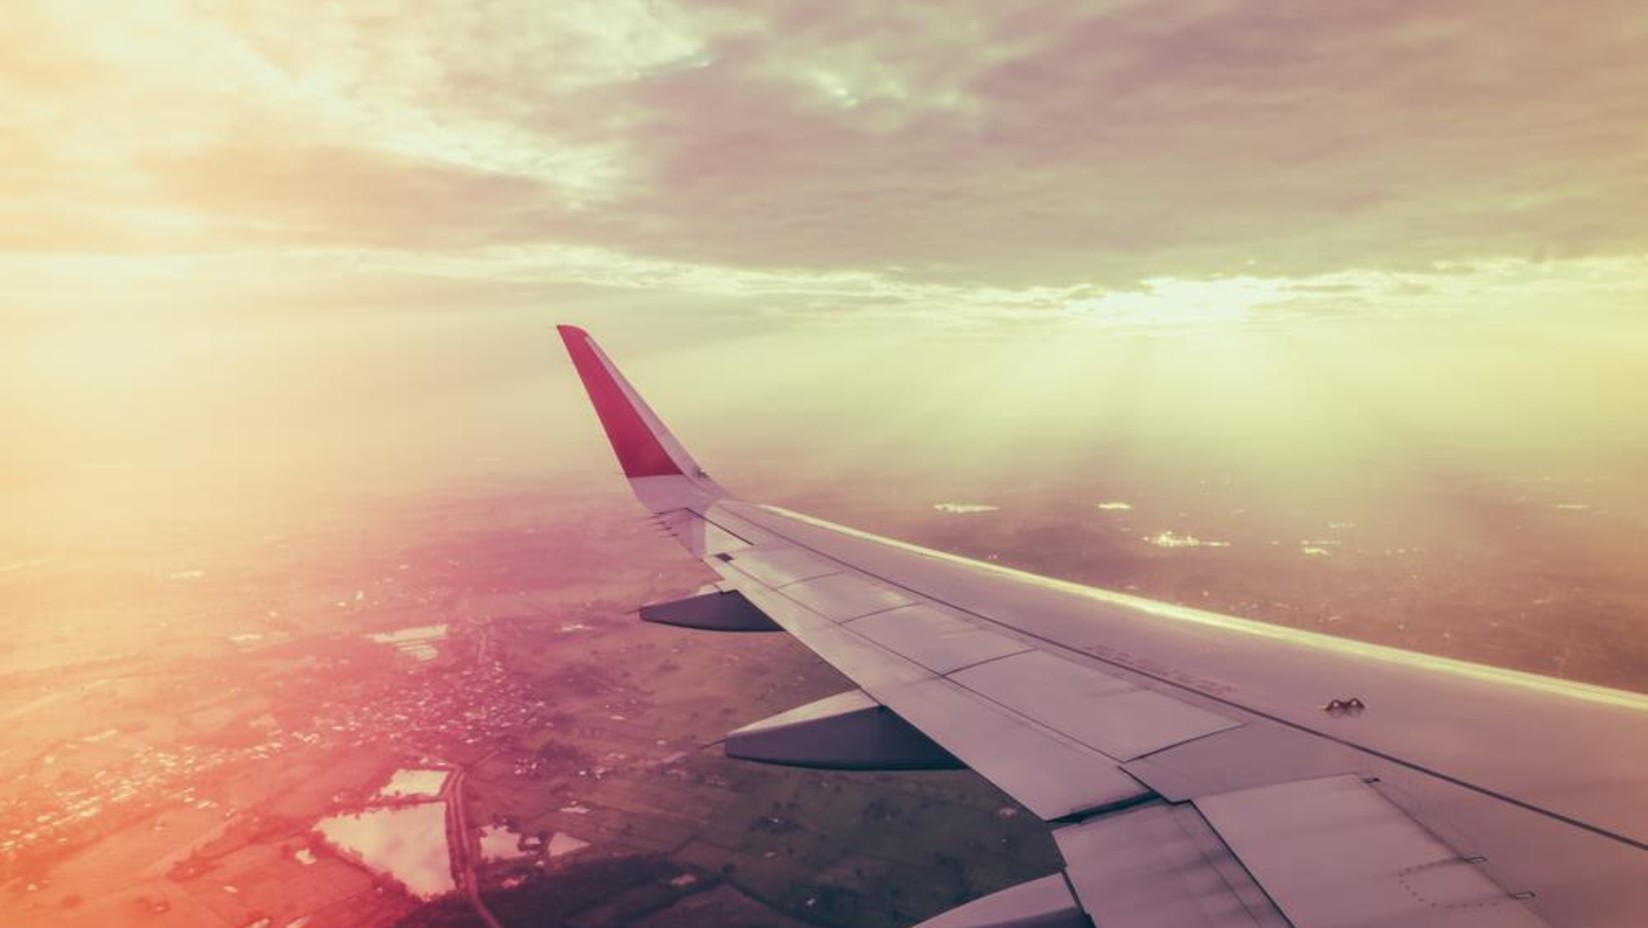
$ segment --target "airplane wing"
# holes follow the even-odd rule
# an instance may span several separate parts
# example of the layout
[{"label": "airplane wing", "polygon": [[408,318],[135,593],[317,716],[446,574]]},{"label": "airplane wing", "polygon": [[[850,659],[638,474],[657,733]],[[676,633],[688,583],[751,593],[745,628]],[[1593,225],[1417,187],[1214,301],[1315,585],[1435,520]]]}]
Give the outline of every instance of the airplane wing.
[{"label": "airplane wing", "polygon": [[1055,580],[922,548],[734,497],[705,475],[585,332],[565,325],[559,330],[635,493],[684,546],[722,578],[716,592],[641,609],[651,621],[724,631],[786,630],[850,678],[857,688],[729,733],[727,753],[755,760],[837,769],[972,768],[1048,824],[1065,864],[1061,871],[977,900],[923,923],[926,928],[1537,928],[1639,928],[1648,923],[1648,697],[1309,633]]}]

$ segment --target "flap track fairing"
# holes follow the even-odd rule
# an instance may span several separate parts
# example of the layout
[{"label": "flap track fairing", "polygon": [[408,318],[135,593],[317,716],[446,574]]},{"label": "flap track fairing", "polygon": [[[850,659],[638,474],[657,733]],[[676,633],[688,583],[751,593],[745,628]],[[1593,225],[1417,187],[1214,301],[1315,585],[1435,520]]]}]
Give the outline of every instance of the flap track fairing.
[{"label": "flap track fairing", "polygon": [[736,590],[711,592],[673,601],[642,606],[639,611],[642,620],[655,623],[703,630],[737,632],[761,632],[780,631],[781,627]]},{"label": "flap track fairing", "polygon": [[727,756],[781,765],[844,770],[933,770],[960,769],[965,765],[909,723],[859,690],[851,690],[757,722],[728,734],[725,745]]}]

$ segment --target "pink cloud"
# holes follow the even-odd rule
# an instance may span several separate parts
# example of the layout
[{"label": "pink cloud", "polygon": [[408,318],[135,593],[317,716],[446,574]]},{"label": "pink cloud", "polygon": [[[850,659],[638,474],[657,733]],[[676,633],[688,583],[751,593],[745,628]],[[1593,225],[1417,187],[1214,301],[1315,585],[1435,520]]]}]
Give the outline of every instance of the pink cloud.
[{"label": "pink cloud", "polygon": [[1207,0],[1194,3],[887,8],[872,3],[627,7],[580,19],[525,6],[431,8],[390,20],[334,9],[153,22],[64,25],[62,17],[27,16],[15,45],[62,48],[69,72],[18,56],[0,87],[21,117],[1,181],[18,194],[5,246],[15,249],[355,248],[454,254],[501,246],[582,246],[632,258],[750,269],[876,272],[898,280],[966,285],[1127,287],[1147,278],[1233,274],[1320,275],[1355,269],[1429,269],[1437,261],[1641,254],[1647,247],[1648,74],[1635,4],[1598,2],[1580,16],[1541,3],[1265,4]]}]

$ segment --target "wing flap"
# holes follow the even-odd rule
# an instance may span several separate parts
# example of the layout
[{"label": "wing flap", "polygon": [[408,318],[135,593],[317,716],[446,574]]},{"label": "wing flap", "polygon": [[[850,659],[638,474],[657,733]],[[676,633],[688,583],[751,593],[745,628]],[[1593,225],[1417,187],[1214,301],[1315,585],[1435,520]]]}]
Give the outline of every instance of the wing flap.
[{"label": "wing flap", "polygon": [[947,680],[937,677],[876,695],[878,699],[1042,819],[1054,820],[1132,802],[1149,795],[1149,791],[1105,756],[987,702]]},{"label": "wing flap", "polygon": [[1191,806],[1174,806],[1158,802],[1055,831],[1054,838],[1066,863],[1066,872],[1081,903],[1097,924],[1109,928],[1293,928],[1215,832]]},{"label": "wing flap", "polygon": [[1194,804],[1296,928],[1362,928],[1373,924],[1412,928],[1545,928],[1546,923],[1482,872],[1356,776],[1295,781],[1197,799]]}]

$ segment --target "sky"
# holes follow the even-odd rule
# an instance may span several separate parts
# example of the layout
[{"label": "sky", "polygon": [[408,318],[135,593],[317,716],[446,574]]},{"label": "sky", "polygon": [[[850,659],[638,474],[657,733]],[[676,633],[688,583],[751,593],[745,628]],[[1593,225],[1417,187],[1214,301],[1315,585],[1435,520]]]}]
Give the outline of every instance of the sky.
[{"label": "sky", "polygon": [[1582,9],[1525,0],[1355,3],[1112,0],[1088,3],[691,2],[268,2],[12,0],[0,21],[0,426],[8,437],[0,496],[15,525],[57,522],[71,506],[109,518],[200,501],[295,497],[315,485],[428,487],[495,475],[608,475],[612,469],[552,334],[559,321],[589,327],[712,468],[836,480],[892,461],[918,474],[1071,468],[1116,442],[1262,474],[1296,466],[1336,478],[1436,464],[1502,475],[1578,458],[1625,470],[1642,464],[1648,346],[1648,20],[1639,3],[1592,0]]}]

